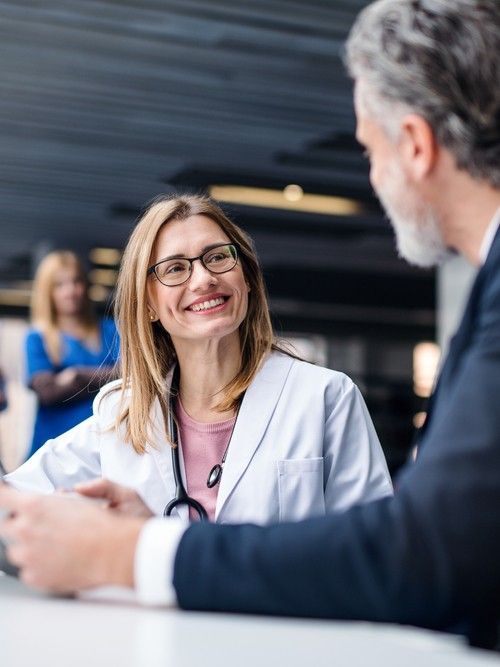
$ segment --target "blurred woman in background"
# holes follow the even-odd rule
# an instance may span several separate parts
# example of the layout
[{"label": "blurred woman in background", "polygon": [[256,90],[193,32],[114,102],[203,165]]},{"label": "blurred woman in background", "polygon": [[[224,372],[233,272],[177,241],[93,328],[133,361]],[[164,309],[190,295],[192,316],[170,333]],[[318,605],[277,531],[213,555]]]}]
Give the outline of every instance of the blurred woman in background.
[{"label": "blurred woman in background", "polygon": [[47,440],[58,436],[90,416],[92,411],[92,401],[96,392],[114,376],[119,347],[115,323],[110,319],[99,320],[94,312],[88,294],[86,277],[81,261],[72,251],[61,250],[49,253],[41,262],[35,274],[32,296],[31,314],[33,329],[29,331],[26,340],[26,363],[28,384],[38,396],[38,407],[29,457]]}]

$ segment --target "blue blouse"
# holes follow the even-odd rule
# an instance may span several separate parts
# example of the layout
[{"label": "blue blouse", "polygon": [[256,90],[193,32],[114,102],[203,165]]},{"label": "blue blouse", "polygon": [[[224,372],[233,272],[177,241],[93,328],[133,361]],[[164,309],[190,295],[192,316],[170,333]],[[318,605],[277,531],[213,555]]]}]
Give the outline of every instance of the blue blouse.
[{"label": "blue blouse", "polygon": [[[30,386],[34,374],[43,371],[49,371],[57,373],[67,368],[77,366],[91,367],[110,366],[114,365],[118,358],[119,352],[119,338],[114,321],[110,319],[104,319],[99,322],[101,346],[98,351],[90,349],[80,340],[66,334],[62,334],[63,345],[62,352],[62,358],[60,364],[54,365],[47,353],[41,333],[36,330],[30,330],[27,335],[25,343],[27,372],[27,382]],[[74,399],[70,402],[47,406],[39,405],[37,411],[32,442],[29,457],[48,440],[65,432],[91,415],[94,396],[82,391],[79,398]]]}]

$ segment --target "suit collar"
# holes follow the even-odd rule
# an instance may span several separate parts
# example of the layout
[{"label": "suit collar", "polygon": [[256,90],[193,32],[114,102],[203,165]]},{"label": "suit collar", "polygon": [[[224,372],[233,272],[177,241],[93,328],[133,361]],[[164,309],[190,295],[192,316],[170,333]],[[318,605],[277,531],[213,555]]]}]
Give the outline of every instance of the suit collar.
[{"label": "suit collar", "polygon": [[496,216],[496,226],[494,229],[494,233],[492,233],[492,238],[483,267],[488,268],[493,268],[500,260],[500,209]]},{"label": "suit collar", "polygon": [[496,230],[490,243],[485,262],[480,268],[474,281],[460,325],[455,335],[450,343],[450,350],[448,357],[457,355],[469,341],[474,329],[480,299],[480,295],[483,289],[486,280],[491,271],[496,269],[500,260],[500,230],[497,223]]},{"label": "suit collar", "polygon": [[294,360],[286,355],[272,354],[267,359],[247,390],[241,405],[229,448],[218,493],[215,517],[217,519],[237,484],[244,473],[261,442],[275,409]]},{"label": "suit collar", "polygon": [[491,221],[487,229],[485,234],[481,245],[479,255],[482,266],[486,261],[500,226],[500,207],[496,212]]},{"label": "suit collar", "polygon": [[459,326],[456,333],[450,341],[449,350],[447,358],[453,360],[457,358],[461,352],[468,344],[473,333],[480,301],[480,295],[482,291],[486,280],[491,271],[495,269],[500,261],[500,231],[497,220],[494,234],[488,245],[487,256],[484,264],[480,267],[472,286],[468,300]]},{"label": "suit collar", "polygon": [[435,388],[429,400],[427,408],[427,418],[424,425],[416,435],[416,441],[420,442],[429,425],[436,400],[441,386],[446,383],[454,372],[463,352],[469,345],[474,332],[481,293],[490,272],[497,270],[500,262],[500,229],[497,224],[495,233],[491,242],[485,263],[481,266],[473,283],[460,324],[454,336],[450,339],[447,356],[439,374]]}]

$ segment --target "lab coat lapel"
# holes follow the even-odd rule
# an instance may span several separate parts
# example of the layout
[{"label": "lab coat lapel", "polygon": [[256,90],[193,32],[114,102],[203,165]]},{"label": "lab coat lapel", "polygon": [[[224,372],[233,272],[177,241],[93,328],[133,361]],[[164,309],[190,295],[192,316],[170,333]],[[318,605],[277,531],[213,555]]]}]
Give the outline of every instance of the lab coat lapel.
[{"label": "lab coat lapel", "polygon": [[241,477],[249,465],[254,454],[263,439],[265,432],[274,412],[293,362],[293,358],[279,354],[272,354],[264,364],[247,390],[240,409],[229,447],[217,498],[215,517],[216,521]]}]

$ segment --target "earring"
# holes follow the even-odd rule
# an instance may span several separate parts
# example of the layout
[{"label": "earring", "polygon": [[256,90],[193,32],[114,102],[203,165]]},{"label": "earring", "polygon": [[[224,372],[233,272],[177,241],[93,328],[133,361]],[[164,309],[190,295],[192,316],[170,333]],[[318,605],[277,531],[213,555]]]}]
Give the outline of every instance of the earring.
[{"label": "earring", "polygon": [[157,317],[155,313],[154,312],[150,312],[149,314],[149,318],[151,322],[152,322],[156,321]]}]

